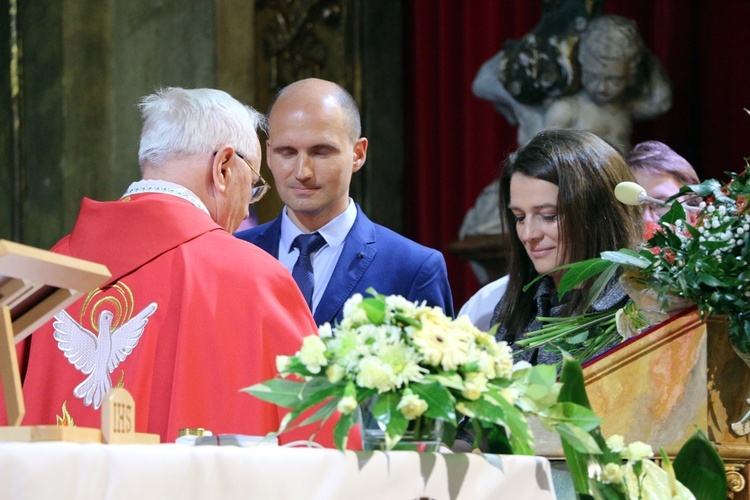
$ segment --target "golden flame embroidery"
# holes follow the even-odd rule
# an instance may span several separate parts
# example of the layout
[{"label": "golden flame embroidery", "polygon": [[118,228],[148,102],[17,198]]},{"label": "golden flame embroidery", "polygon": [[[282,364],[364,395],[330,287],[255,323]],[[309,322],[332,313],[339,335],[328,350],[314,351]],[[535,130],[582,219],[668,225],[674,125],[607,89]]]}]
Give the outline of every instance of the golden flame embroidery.
[{"label": "golden flame embroidery", "polygon": [[122,370],[121,373],[120,377],[118,381],[115,386],[115,388],[124,388],[124,370]]},{"label": "golden flame embroidery", "polygon": [[56,426],[61,426],[76,427],[73,419],[69,413],[66,406],[67,404],[67,400],[62,403],[62,417],[57,415],[56,416]]}]

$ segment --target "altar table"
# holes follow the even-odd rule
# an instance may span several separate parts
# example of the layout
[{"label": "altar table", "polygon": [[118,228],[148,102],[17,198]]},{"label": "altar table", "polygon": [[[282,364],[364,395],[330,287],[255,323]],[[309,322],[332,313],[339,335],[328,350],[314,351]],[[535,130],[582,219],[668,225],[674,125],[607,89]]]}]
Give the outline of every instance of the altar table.
[{"label": "altar table", "polygon": [[511,498],[515,500],[555,499],[549,461],[540,457],[402,452],[340,452],[336,450],[261,446],[250,448],[231,446],[189,446],[177,444],[147,445],[114,445],[55,442],[23,443],[0,443],[0,497],[6,499],[187,499],[195,498],[324,499],[428,499],[443,500]]}]

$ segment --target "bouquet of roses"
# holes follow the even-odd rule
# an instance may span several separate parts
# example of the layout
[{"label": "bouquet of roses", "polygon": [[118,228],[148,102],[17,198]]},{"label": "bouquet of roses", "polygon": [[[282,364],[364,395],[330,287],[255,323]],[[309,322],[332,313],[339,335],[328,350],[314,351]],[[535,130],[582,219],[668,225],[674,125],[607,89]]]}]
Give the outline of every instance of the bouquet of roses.
[{"label": "bouquet of roses", "polygon": [[440,420],[445,428],[441,441],[451,446],[462,415],[471,418],[477,440],[488,430],[498,451],[521,454],[533,454],[533,438],[525,416],[536,415],[551,429],[568,433],[580,449],[589,449],[591,443],[586,433],[601,421],[590,410],[571,403],[556,403],[560,386],[553,366],[530,366],[527,362],[514,365],[510,347],[474,327],[466,317],[451,319],[439,308],[413,303],[399,296],[383,296],[369,288],[370,298],[356,294],[345,304],[343,320],[334,327],[327,323],[319,327],[319,334],[306,337],[300,350],[292,356],[278,356],[277,365],[281,377],[243,389],[250,394],[291,410],[282,421],[279,434],[294,424],[304,425],[328,419],[335,413],[340,414],[334,429],[336,447],[344,449],[349,432],[363,412],[371,413],[384,435],[384,449],[394,449],[410,427],[424,419]]},{"label": "bouquet of roses", "polygon": [[[731,180],[726,185],[712,179],[696,185],[686,186],[668,200],[672,207],[657,223],[648,225],[646,242],[637,252],[626,249],[602,253],[601,257],[560,267],[569,269],[562,278],[558,290],[561,296],[581,283],[598,275],[589,298],[593,300],[607,281],[617,272],[623,272],[621,282],[626,289],[631,289],[636,305],[649,297],[661,311],[674,312],[671,304],[678,304],[677,310],[694,303],[702,315],[727,315],[731,342],[739,354],[750,354],[750,286],[750,269],[747,265],[750,249],[750,212],[748,206],[750,195],[750,165],[741,173],[727,173]],[[584,347],[594,343],[605,344],[619,341],[617,332],[635,332],[655,322],[647,319],[631,306],[629,311],[614,312],[597,317],[583,316],[549,322],[542,331],[529,333],[529,339],[522,341],[534,346],[553,348],[562,343],[574,354],[583,352]],[[701,198],[697,212],[688,217],[682,204],[676,201],[683,197]]]}]

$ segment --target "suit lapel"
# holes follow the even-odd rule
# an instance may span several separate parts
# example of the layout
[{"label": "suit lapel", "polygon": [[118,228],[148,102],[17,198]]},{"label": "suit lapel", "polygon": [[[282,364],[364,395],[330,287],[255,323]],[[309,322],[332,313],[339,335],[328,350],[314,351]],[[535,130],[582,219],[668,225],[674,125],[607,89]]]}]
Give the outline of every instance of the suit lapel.
[{"label": "suit lapel", "polygon": [[267,226],[263,231],[259,233],[257,237],[253,243],[270,254],[275,258],[278,258],[278,252],[280,241],[281,217],[279,217],[267,225]]},{"label": "suit lapel", "polygon": [[344,247],[327,287],[315,312],[314,319],[318,325],[328,322],[333,323],[336,317],[343,307],[346,300],[350,298],[371,263],[377,252],[375,245],[375,227],[357,205],[357,218],[345,240]]}]

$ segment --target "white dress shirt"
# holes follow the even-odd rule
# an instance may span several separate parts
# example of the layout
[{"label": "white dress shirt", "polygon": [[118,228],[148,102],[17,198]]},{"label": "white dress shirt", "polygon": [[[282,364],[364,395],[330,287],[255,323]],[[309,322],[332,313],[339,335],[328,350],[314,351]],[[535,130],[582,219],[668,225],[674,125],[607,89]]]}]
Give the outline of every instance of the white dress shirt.
[{"label": "white dress shirt", "polygon": [[[330,280],[336,265],[343,250],[345,239],[353,226],[357,215],[357,207],[350,197],[347,209],[341,214],[316,231],[324,237],[326,244],[311,256],[311,262],[313,266],[314,280],[314,285],[312,301],[312,309],[314,313]],[[296,226],[287,213],[287,207],[282,211],[281,230],[278,254],[278,260],[291,272],[296,262],[299,253],[298,249],[292,247],[292,243],[297,236],[304,232]]]}]

